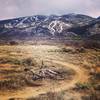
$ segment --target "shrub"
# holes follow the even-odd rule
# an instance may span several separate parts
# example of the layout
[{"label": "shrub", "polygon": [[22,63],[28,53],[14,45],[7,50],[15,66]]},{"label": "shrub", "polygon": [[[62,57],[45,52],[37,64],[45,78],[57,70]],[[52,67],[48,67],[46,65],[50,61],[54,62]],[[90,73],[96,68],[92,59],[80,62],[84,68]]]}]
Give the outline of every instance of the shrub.
[{"label": "shrub", "polygon": [[14,41],[10,41],[9,44],[12,45],[18,45],[18,42]]},{"label": "shrub", "polygon": [[13,58],[9,58],[3,57],[5,58],[0,58],[0,63],[7,63],[20,65],[20,60]]},{"label": "shrub", "polygon": [[64,48],[66,47],[62,48],[62,52],[73,52],[73,50],[68,48]]},{"label": "shrub", "polygon": [[78,89],[89,89],[91,86],[91,84],[87,83],[76,83],[77,90]]},{"label": "shrub", "polygon": [[27,58],[22,60],[22,65],[27,66],[32,66],[36,65],[36,61],[32,58]]},{"label": "shrub", "polygon": [[91,49],[98,48],[100,49],[100,43],[96,41],[88,41],[86,40],[83,44],[84,47],[87,48]]},{"label": "shrub", "polygon": [[62,93],[49,92],[48,93],[39,95],[40,96],[35,98],[33,97],[26,99],[28,100],[64,100],[64,94]]}]

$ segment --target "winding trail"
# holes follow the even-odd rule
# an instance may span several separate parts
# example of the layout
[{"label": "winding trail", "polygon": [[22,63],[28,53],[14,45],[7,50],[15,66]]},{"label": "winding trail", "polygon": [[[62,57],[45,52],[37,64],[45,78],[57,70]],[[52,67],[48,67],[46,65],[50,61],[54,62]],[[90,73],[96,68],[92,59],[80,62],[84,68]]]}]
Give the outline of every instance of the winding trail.
[{"label": "winding trail", "polygon": [[80,66],[75,65],[65,62],[54,60],[51,61],[54,63],[59,64],[65,67],[65,68],[69,68],[75,71],[76,73],[73,77],[73,79],[68,81],[69,80],[64,80],[59,83],[61,84],[56,84],[56,82],[53,86],[52,82],[47,83],[40,87],[28,87],[21,91],[17,91],[13,93],[8,92],[8,93],[1,94],[1,91],[0,94],[0,100],[8,100],[8,98],[21,98],[25,99],[23,98],[35,97],[39,95],[39,94],[43,94],[51,91],[52,92],[57,92],[70,89],[70,88],[74,87],[77,82],[84,82],[88,79],[88,75],[86,74],[85,69]]}]

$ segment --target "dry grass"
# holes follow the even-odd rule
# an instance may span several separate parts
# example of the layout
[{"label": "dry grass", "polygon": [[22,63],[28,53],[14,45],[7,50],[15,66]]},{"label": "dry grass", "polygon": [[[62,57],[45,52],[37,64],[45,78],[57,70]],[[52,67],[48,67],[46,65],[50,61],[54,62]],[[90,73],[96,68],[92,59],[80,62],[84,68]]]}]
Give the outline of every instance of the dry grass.
[{"label": "dry grass", "polygon": [[[73,47],[61,46],[62,45],[58,46],[38,45],[40,46],[32,45],[26,45],[28,46],[22,45],[14,45],[10,46],[6,45],[4,46],[0,46],[0,88],[2,91],[5,90],[17,90],[17,89],[21,90],[21,88],[26,87],[34,87],[39,86],[39,84],[33,81],[32,78],[32,72],[31,74],[28,70],[27,72],[26,69],[32,69],[33,73],[36,69],[37,70],[41,69],[42,62],[43,60],[44,65],[46,68],[50,68],[51,66],[58,70],[59,68],[62,74],[66,70],[62,69],[63,66],[51,63],[53,59],[60,61],[62,61],[77,65],[85,69],[88,74],[89,80],[89,85],[84,83],[78,84],[78,88],[87,88],[87,91],[90,87],[88,86],[93,83],[97,83],[96,84],[94,87],[94,91],[98,91],[99,87],[99,81],[98,81],[100,77],[99,72],[97,70],[100,64],[100,50],[82,48],[76,48],[72,46]],[[62,93],[55,93],[49,92],[45,94],[35,98],[34,97],[30,97],[26,100],[68,100],[64,97],[66,96]],[[69,78],[72,73],[73,75],[73,71],[69,70],[68,69],[67,76]],[[84,99],[86,95],[84,92],[82,99],[84,100],[86,99]],[[79,91],[72,90],[72,92],[76,91],[76,96],[78,92]],[[50,60],[50,62],[49,62],[45,60]],[[71,98],[71,100],[75,100],[73,99]],[[63,75],[66,76],[66,74]],[[87,92],[86,92],[87,94],[89,93]],[[14,100],[13,97],[12,100]],[[84,79],[84,76],[83,77]]]},{"label": "dry grass", "polygon": [[36,98],[32,97],[27,99],[28,100],[64,100],[64,94],[62,93],[56,93],[48,92],[47,94],[39,95],[40,96]]}]

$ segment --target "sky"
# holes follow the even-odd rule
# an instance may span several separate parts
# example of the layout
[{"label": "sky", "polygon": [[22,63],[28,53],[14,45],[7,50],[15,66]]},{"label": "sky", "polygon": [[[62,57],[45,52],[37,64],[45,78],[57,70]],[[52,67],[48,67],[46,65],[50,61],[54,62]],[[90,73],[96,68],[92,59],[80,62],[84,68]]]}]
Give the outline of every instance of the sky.
[{"label": "sky", "polygon": [[9,19],[19,17],[35,15],[52,15],[56,14],[57,15],[61,15],[71,13],[75,13],[88,15],[93,17],[97,17],[100,16],[100,0],[0,0],[0,20],[7,19]]}]

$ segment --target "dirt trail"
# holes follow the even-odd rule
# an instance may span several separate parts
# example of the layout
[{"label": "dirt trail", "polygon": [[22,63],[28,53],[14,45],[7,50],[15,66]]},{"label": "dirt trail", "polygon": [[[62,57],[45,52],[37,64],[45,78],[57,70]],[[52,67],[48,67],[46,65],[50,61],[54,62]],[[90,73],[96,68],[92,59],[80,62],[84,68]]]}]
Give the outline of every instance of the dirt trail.
[{"label": "dirt trail", "polygon": [[83,68],[79,66],[75,65],[65,62],[60,61],[52,60],[53,63],[56,63],[61,65],[65,67],[66,68],[70,67],[69,68],[74,70],[76,73],[72,80],[68,81],[67,79],[67,81],[65,80],[60,82],[60,84],[54,84],[53,86],[52,82],[50,82],[46,84],[42,85],[44,86],[38,87],[31,87],[25,88],[25,89],[21,91],[16,91],[15,93],[11,93],[7,92],[9,93],[4,93],[2,96],[0,91],[0,100],[8,100],[8,98],[24,98],[35,97],[39,95],[39,94],[43,94],[52,91],[50,92],[54,91],[52,92],[58,92],[63,90],[67,90],[75,86],[75,83],[80,82],[85,82],[88,78],[88,76]]}]

